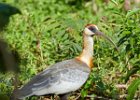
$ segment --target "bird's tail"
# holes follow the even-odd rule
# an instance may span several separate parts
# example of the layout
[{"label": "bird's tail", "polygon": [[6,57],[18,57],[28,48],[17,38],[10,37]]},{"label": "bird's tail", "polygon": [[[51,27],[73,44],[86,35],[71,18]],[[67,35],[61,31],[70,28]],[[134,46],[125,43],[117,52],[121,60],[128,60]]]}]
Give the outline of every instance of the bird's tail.
[{"label": "bird's tail", "polygon": [[10,100],[21,100],[26,98],[27,97],[31,96],[32,95],[32,91],[27,88],[22,88],[20,89],[15,89],[11,95]]},{"label": "bird's tail", "polygon": [[22,99],[18,99],[18,90],[17,89],[13,91],[10,97],[10,100],[20,100]]}]

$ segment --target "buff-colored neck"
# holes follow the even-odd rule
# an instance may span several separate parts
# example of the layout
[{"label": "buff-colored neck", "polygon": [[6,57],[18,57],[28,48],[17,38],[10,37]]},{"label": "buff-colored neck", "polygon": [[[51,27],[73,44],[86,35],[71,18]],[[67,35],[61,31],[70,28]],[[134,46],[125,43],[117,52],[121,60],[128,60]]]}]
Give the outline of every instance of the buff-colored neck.
[{"label": "buff-colored neck", "polygon": [[92,64],[93,56],[93,43],[94,45],[93,41],[93,37],[83,34],[83,49],[81,54],[79,54],[81,55],[77,57],[77,59],[85,63],[91,68],[93,67],[93,62]]}]

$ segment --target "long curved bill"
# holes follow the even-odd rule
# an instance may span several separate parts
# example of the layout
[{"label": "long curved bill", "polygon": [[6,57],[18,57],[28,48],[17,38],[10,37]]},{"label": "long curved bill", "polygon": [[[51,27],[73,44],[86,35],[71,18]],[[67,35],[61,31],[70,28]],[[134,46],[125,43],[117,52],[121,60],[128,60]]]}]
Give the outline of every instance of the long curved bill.
[{"label": "long curved bill", "polygon": [[119,51],[118,47],[116,45],[112,40],[112,39],[107,36],[103,33],[99,31],[97,31],[96,34],[100,36],[101,36],[106,39],[111,43],[113,44],[117,51]]}]

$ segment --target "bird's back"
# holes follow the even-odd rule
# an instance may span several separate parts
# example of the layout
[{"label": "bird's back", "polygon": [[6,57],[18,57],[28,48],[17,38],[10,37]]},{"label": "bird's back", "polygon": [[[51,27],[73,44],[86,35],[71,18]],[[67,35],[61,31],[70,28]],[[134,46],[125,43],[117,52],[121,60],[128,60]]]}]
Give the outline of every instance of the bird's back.
[{"label": "bird's back", "polygon": [[21,89],[17,91],[16,96],[21,99],[27,97],[27,96],[36,95],[54,94],[62,94],[77,90],[78,89],[85,83],[89,75],[90,71],[89,67],[84,63],[76,59],[70,59],[72,60],[67,60],[57,63],[53,65],[48,68],[31,79],[31,81],[29,82],[23,87]]}]

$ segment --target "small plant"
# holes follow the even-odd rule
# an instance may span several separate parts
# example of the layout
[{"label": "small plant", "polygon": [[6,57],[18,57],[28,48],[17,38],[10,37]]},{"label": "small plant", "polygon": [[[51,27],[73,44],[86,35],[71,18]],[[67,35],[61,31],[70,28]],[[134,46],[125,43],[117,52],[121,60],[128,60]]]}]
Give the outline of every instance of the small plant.
[{"label": "small plant", "polygon": [[[138,95],[137,90],[140,84],[139,79],[140,68],[139,64],[140,50],[140,35],[139,37],[140,29],[140,9],[132,9],[126,12],[123,8],[124,0],[105,0],[106,2],[103,0],[54,0],[23,0],[25,1],[17,0],[4,0],[2,1],[18,7],[21,11],[23,15],[17,15],[12,17],[10,22],[6,30],[0,34],[1,38],[5,39],[8,44],[12,50],[16,50],[19,54],[20,62],[21,74],[19,74],[19,81],[20,79],[19,87],[20,87],[29,81],[32,77],[46,68],[50,65],[63,60],[73,58],[81,53],[82,47],[82,30],[85,25],[89,23],[96,24],[102,32],[111,37],[114,42],[118,45],[119,53],[105,40],[94,38],[94,65],[93,70],[89,79],[81,89],[81,95],[80,99],[95,99],[99,97],[107,99],[126,99],[126,97],[119,98],[126,93],[128,100],[133,98]],[[13,75],[11,73],[3,74],[0,73],[0,94],[10,94],[13,90],[13,84],[11,80],[13,79]],[[127,83],[129,87],[126,89],[121,90],[115,86],[118,84],[124,84]],[[26,99],[31,100],[36,99],[36,97],[31,97]],[[131,5],[135,7],[135,3]],[[75,93],[79,94],[78,91]]]}]

